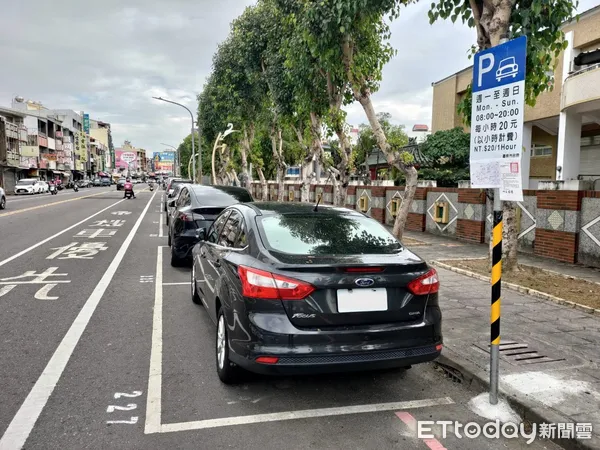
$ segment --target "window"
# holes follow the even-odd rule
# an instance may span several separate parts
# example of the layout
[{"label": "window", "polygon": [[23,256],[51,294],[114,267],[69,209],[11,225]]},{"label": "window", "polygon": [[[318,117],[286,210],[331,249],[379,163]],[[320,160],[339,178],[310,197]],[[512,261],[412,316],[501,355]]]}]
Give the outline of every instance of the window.
[{"label": "window", "polygon": [[378,222],[370,218],[362,216],[339,214],[314,214],[267,216],[260,219],[259,228],[261,239],[264,245],[272,251],[294,255],[349,255],[372,254],[391,254],[396,253],[402,248],[400,243]]},{"label": "window", "polygon": [[180,207],[184,205],[184,198],[187,192],[184,188],[181,192],[179,192],[175,191],[173,195],[176,199],[176,207]]},{"label": "window", "polygon": [[543,144],[532,144],[531,149],[531,156],[533,157],[552,156],[553,152],[553,150],[551,146]]},{"label": "window", "polygon": [[243,249],[244,248],[248,245],[247,240],[247,232],[245,222],[242,218],[242,220],[240,224],[240,230],[238,236],[234,245],[235,248]]},{"label": "window", "polygon": [[207,241],[213,243],[217,243],[217,239],[219,235],[219,232],[223,226],[226,220],[229,215],[230,211],[226,211],[217,218],[209,230],[208,234]]},{"label": "window", "polygon": [[236,242],[237,237],[240,230],[243,218],[240,212],[236,210],[232,210],[232,211],[220,234],[218,241],[218,244],[225,247],[234,247]]},{"label": "window", "polygon": [[596,146],[600,145],[600,135],[595,135],[597,136],[582,137],[581,140],[581,144],[580,142],[581,147],[590,146]]}]

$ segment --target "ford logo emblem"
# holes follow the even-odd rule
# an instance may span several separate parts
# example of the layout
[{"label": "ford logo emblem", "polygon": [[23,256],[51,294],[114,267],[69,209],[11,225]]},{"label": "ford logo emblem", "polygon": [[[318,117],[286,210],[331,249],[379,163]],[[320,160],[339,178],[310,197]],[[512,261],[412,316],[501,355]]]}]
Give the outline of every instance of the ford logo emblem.
[{"label": "ford logo emblem", "polygon": [[355,284],[360,287],[368,287],[373,285],[374,284],[374,280],[370,278],[360,278],[355,280]]}]

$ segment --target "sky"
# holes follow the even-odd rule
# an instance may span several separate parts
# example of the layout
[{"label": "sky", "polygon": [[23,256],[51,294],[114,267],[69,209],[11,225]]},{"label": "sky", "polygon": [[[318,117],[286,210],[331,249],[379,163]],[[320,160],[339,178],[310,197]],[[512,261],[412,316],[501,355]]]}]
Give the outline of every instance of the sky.
[{"label": "sky", "polygon": [[[70,0],[29,0],[4,4],[0,16],[0,105],[8,107],[15,96],[42,102],[46,107],[88,112],[92,118],[111,123],[114,145],[118,147],[126,140],[148,152],[166,150],[162,143],[177,146],[192,128],[189,113],[180,107],[154,100],[152,96],[161,96],[186,105],[195,115],[197,94],[201,91],[211,68],[212,58],[218,44],[227,37],[230,22],[255,0],[106,0],[99,2],[85,2]],[[408,7],[392,25],[392,44],[398,53],[385,68],[380,89],[373,98],[376,111],[392,113],[392,122],[405,125],[409,131],[415,123],[431,125],[432,83],[469,66],[468,52],[475,39],[475,32],[461,23],[439,22],[430,26],[427,15],[430,2],[419,2]],[[349,124],[356,126],[367,121],[360,104],[347,106]],[[598,4],[598,0],[581,0],[578,11],[584,11]]]}]

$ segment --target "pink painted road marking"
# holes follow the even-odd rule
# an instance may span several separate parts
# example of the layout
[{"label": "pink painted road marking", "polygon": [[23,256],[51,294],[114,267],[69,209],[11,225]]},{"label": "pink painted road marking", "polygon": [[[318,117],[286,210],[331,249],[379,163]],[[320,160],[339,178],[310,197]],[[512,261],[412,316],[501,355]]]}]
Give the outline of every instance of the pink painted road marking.
[{"label": "pink painted road marking", "polygon": [[[417,422],[415,418],[411,414],[407,412],[395,412],[396,416],[406,424],[412,430],[417,434]],[[437,439],[433,438],[423,439],[423,441],[428,448],[432,450],[447,450]]]}]

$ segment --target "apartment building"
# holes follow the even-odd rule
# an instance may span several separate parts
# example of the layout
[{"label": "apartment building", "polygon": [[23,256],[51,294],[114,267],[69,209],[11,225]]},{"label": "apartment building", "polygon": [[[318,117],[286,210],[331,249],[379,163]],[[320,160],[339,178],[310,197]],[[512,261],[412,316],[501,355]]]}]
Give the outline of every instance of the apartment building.
[{"label": "apartment building", "polygon": [[[580,14],[579,19],[563,24],[568,46],[558,59],[554,75],[554,90],[541,93],[534,107],[526,107],[524,121],[522,168],[524,173],[523,187],[536,190],[540,181],[553,180],[570,180],[571,189],[585,189],[600,190],[600,5]],[[458,127],[464,127],[462,118],[457,112],[457,107],[472,80],[472,66],[433,83],[432,132]]]}]

